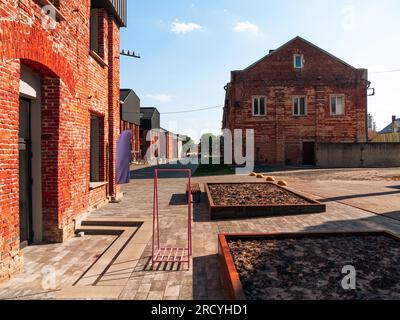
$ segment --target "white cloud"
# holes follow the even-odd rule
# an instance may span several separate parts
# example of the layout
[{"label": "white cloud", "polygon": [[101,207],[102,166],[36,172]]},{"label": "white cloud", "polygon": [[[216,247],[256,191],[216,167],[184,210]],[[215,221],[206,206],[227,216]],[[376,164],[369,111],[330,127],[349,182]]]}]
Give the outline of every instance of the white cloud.
[{"label": "white cloud", "polygon": [[177,20],[171,24],[171,30],[173,33],[180,34],[185,34],[192,31],[198,30],[202,30],[202,26],[198,24],[189,22],[190,23],[180,22]]},{"label": "white cloud", "polygon": [[146,96],[151,99],[154,100],[164,103],[169,102],[172,100],[172,96],[164,94],[147,94]]},{"label": "white cloud", "polygon": [[259,27],[255,24],[252,23],[248,21],[241,21],[243,22],[238,22],[234,28],[234,31],[237,32],[248,32],[253,33],[255,34],[259,32]]}]

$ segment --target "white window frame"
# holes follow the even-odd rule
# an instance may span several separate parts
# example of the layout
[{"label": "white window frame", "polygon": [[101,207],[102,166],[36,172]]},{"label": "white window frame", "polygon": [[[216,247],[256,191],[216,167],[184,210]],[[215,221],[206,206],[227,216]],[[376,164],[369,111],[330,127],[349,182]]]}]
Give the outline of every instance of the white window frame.
[{"label": "white window frame", "polygon": [[[307,96],[305,95],[295,95],[297,96],[293,96],[292,103],[292,112],[293,116],[298,117],[303,117],[308,115],[308,109]],[[295,111],[295,100],[300,98],[304,98],[305,108],[305,113],[303,114],[296,114]],[[300,105],[299,107],[299,112],[300,110]]]},{"label": "white window frame", "polygon": [[[346,99],[344,94],[333,94],[331,95],[330,96],[329,105],[330,115],[333,116],[341,116],[345,115],[345,104]],[[336,113],[333,113],[332,110],[332,103],[333,99],[335,99],[339,98],[339,97],[343,99],[342,112],[343,113],[337,113],[337,109],[336,108]],[[336,106],[337,108],[337,105]]]},{"label": "white window frame", "polygon": [[[263,117],[267,115],[267,96],[259,95],[254,95],[256,96],[252,96],[252,113],[253,117]],[[255,113],[255,108],[254,102],[257,98],[259,103],[261,98],[264,98],[265,102],[264,114],[260,114],[260,103],[258,107],[259,107],[258,114]]]},{"label": "white window frame", "polygon": [[[303,68],[304,66],[304,61],[303,57],[304,58],[302,54],[295,54],[294,57],[294,68],[298,70]],[[299,56],[301,60],[301,66],[299,67],[297,66],[296,61]]]}]

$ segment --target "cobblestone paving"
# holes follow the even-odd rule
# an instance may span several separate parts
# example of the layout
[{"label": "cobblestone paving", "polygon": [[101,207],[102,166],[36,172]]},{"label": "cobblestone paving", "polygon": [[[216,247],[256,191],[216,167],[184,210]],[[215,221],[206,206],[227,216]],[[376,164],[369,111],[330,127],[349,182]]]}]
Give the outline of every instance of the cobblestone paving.
[{"label": "cobblestone paving", "polygon": [[[228,221],[209,221],[206,200],[203,194],[203,203],[194,205],[193,230],[193,257],[191,267],[188,272],[185,266],[161,266],[152,271],[150,262],[151,254],[151,243],[149,243],[140,261],[119,298],[143,300],[148,299],[222,299],[226,297],[223,284],[219,274],[217,234],[225,232],[301,232],[386,230],[400,235],[400,221],[374,214],[367,207],[363,210],[333,199],[326,198],[327,212],[320,214],[275,217]],[[185,218],[187,207],[183,202],[186,180],[169,175],[160,181],[160,218],[162,242],[169,244],[179,244],[185,242]],[[120,203],[107,205],[93,213],[91,217],[119,217],[152,218],[153,182],[150,168],[142,168],[133,174],[131,183],[122,187],[125,195]],[[318,184],[319,181],[297,180],[292,184],[289,176],[289,185],[313,198],[324,200],[324,188],[329,190],[329,183]],[[206,178],[195,178],[194,181],[202,184],[206,182],[246,182],[257,181],[254,177],[232,175]],[[34,292],[35,278],[30,285],[22,274],[12,280],[22,288],[26,288],[25,292]],[[398,198],[400,193],[386,194],[385,202],[391,196],[391,208],[386,208],[392,212],[400,209]],[[110,239],[104,239],[103,245],[94,245],[83,249],[91,256],[105,247]],[[26,254],[27,265],[43,254],[32,248],[32,254]],[[57,254],[49,253],[42,257],[41,265]],[[374,193],[374,184],[366,180],[364,187]],[[379,194],[386,187],[381,184],[376,187]],[[348,193],[354,193],[350,183]],[[6,290],[0,286],[0,293],[4,294]],[[55,245],[55,249],[69,244],[68,243],[61,245]],[[73,279],[66,278],[62,281],[66,283]],[[29,277],[35,277],[34,272]],[[51,299],[51,294],[46,296]],[[388,187],[394,187],[391,183]]]},{"label": "cobblestone paving", "polygon": [[31,246],[24,249],[25,271],[17,275],[4,285],[0,285],[0,299],[42,299],[51,298],[53,294],[65,286],[73,284],[109,246],[114,240],[115,236],[84,236],[70,239],[62,244],[55,244]]}]

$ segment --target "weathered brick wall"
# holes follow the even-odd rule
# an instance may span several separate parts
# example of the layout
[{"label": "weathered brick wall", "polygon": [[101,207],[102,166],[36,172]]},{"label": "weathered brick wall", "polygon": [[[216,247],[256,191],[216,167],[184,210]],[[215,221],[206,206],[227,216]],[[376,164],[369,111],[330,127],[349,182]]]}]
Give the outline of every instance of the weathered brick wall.
[{"label": "weathered brick wall", "polygon": [[119,192],[119,187],[117,187],[115,178],[116,176],[116,144],[119,133],[120,109],[120,84],[119,80],[120,68],[119,52],[120,48],[120,43],[119,30],[116,24],[115,24],[113,16],[109,15],[108,18],[108,82],[108,120],[111,127],[109,131],[109,169],[108,171],[109,175],[108,179],[109,183],[109,191],[111,196],[115,198]]},{"label": "weathered brick wall", "polygon": [[89,198],[89,207],[90,209],[94,209],[101,206],[104,202],[107,196],[107,190],[106,186],[102,186],[91,190]]},{"label": "weathered brick wall", "polygon": [[18,167],[18,149],[14,147],[18,144],[18,121],[19,117],[18,106],[19,62],[15,59],[7,61],[3,58],[0,62],[0,82],[2,86],[0,93],[0,104],[1,108],[0,117],[0,282],[7,279],[9,275],[21,270],[23,266],[23,258],[19,248],[19,218],[18,213],[19,201],[15,194],[19,192],[18,185],[18,173],[16,170]]},{"label": "weathered brick wall", "polygon": [[[287,162],[299,165],[302,161],[302,141],[329,142],[364,142],[366,138],[366,116],[367,104],[366,89],[367,71],[363,69],[355,69],[340,62],[335,58],[298,38],[267,58],[262,60],[245,70],[232,72],[232,80],[227,88],[224,114],[223,127],[231,129],[255,129],[255,155],[257,163],[276,164],[283,164]],[[331,116],[330,111],[330,94],[345,94],[345,116]],[[253,95],[265,95],[267,99],[267,115],[263,117],[252,117],[252,99]],[[297,95],[305,95],[307,99],[307,116],[293,117],[293,97]],[[304,58],[304,68],[300,70],[294,70],[294,54],[302,54]]]},{"label": "weathered brick wall", "polygon": [[119,28],[113,18],[103,9],[99,15],[99,24],[105,31],[99,33],[99,53],[104,57],[103,61],[97,59],[89,53],[90,33],[90,0],[69,0],[60,2],[59,9],[66,20],[57,22],[56,29],[47,29],[42,26],[43,13],[36,1],[28,0],[15,1],[7,0],[0,3],[0,178],[0,281],[7,278],[22,267],[22,258],[19,248],[18,115],[20,66],[25,65],[35,71],[42,79],[42,173],[43,241],[62,241],[73,235],[73,220],[89,208],[90,202],[98,200],[99,196],[106,196],[104,192],[89,191],[90,169],[90,114],[93,113],[104,118],[104,139],[101,144],[104,167],[100,169],[106,179],[110,181],[108,188],[112,196],[119,190],[115,185],[115,148],[119,130]]}]

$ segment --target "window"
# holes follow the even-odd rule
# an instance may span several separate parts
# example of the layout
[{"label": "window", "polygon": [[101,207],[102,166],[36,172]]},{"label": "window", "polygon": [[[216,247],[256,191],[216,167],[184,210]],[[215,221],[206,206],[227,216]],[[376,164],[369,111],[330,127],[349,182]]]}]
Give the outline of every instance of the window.
[{"label": "window", "polygon": [[296,116],[303,116],[307,115],[307,104],[306,97],[304,96],[298,96],[293,98],[293,115]]},{"label": "window", "polygon": [[344,115],[345,98],[344,95],[332,95],[330,99],[330,111],[331,115]]},{"label": "window", "polygon": [[296,69],[300,69],[303,68],[303,57],[304,56],[296,54],[298,55],[294,55],[294,66]]},{"label": "window", "polygon": [[108,57],[107,51],[106,36],[107,32],[105,22],[106,17],[105,12],[103,8],[91,8],[90,15],[90,50],[91,54],[98,62],[104,66]]},{"label": "window", "polygon": [[267,98],[264,96],[254,96],[253,99],[253,103],[252,107],[253,111],[253,116],[265,116],[267,113]]},{"label": "window", "polygon": [[93,114],[92,113],[90,121],[90,182],[101,182],[105,179],[104,174],[104,118]]},{"label": "window", "polygon": [[90,50],[95,52],[99,55],[99,10],[97,9],[91,9],[90,20]]}]

